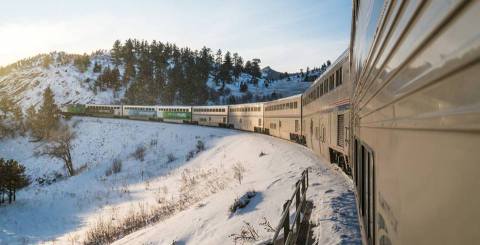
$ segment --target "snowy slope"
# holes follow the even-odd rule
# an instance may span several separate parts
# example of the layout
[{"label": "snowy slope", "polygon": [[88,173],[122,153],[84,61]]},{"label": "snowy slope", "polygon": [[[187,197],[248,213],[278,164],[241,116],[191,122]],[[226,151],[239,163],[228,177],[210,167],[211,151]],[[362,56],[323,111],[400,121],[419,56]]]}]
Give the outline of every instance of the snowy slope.
[{"label": "snowy slope", "polygon": [[118,102],[119,98],[123,97],[124,90],[119,91],[115,96],[112,90],[100,91],[96,94],[92,90],[95,80],[100,73],[93,73],[93,67],[94,61],[103,66],[101,67],[109,66],[113,67],[109,55],[94,55],[91,60],[91,64],[87,71],[83,72],[79,71],[73,64],[73,60],[66,64],[57,61],[58,53],[52,53],[53,63],[47,68],[41,65],[42,58],[38,58],[38,60],[31,65],[13,71],[4,76],[0,76],[0,96],[10,96],[15,101],[19,101],[24,110],[31,105],[38,106],[41,102],[44,89],[50,86],[55,95],[56,102],[59,104],[70,103],[111,103]]},{"label": "snowy slope", "polygon": [[[315,234],[323,244],[360,243],[360,238],[351,183],[337,170],[317,157],[308,148],[268,136],[225,129],[113,119],[74,118],[70,123],[77,133],[73,158],[75,166],[86,164],[86,170],[76,176],[45,186],[34,184],[19,192],[15,205],[0,206],[0,244],[31,243],[41,243],[70,244],[83,241],[85,232],[100,219],[116,221],[140,207],[155,207],[159,200],[177,201],[180,196],[188,194],[193,202],[187,204],[185,209],[172,211],[172,216],[122,239],[119,244],[169,244],[174,240],[190,244],[234,244],[229,235],[240,231],[244,221],[251,223],[259,233],[259,240],[270,238],[271,234],[259,226],[260,219],[264,217],[275,227],[281,212],[281,205],[289,195],[301,171],[307,167],[311,167],[309,195],[316,207],[312,218],[318,223]],[[13,158],[26,165],[28,174],[33,178],[55,171],[64,172],[60,162],[43,156],[34,156],[31,151],[41,147],[40,143],[31,143],[25,137],[2,141],[0,145],[0,155],[7,158]],[[235,199],[249,190],[254,190],[258,193],[247,207],[231,215],[228,210]],[[123,159],[123,170],[117,175],[105,176],[105,172],[115,158]],[[189,161],[184,158],[189,151],[194,149],[198,140],[205,142],[206,149]],[[233,166],[239,164],[246,168],[241,185],[233,176]],[[140,144],[147,149],[144,162],[135,158],[131,155]],[[175,156],[176,160],[168,164],[168,154]],[[194,179],[190,184],[186,188],[185,179]],[[265,152],[265,156],[260,157],[259,152]]]}]

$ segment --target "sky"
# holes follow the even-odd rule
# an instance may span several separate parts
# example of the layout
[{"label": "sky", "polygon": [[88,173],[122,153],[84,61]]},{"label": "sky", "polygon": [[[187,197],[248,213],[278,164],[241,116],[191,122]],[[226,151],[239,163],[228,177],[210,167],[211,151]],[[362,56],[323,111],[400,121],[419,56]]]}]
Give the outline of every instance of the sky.
[{"label": "sky", "polygon": [[174,43],[181,47],[187,46],[196,49],[205,46],[215,51],[221,49],[239,53],[244,59],[261,58],[261,67],[268,66],[280,71],[295,72],[302,68],[319,66],[328,59],[334,61],[349,44],[351,16],[351,0],[236,0],[203,0],[199,1],[173,0],[169,1],[157,0],[78,0],[18,0],[12,1],[0,0],[1,5],[0,26],[0,67],[12,63],[20,59],[54,51],[64,51],[68,53],[90,53],[99,49],[110,49],[115,40],[133,38]]}]

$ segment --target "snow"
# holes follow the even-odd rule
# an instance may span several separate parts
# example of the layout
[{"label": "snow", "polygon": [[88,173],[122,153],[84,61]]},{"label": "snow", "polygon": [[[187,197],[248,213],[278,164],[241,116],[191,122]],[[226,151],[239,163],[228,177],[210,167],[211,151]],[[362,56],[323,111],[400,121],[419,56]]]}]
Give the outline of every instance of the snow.
[{"label": "snow", "polygon": [[[275,93],[279,96],[284,97],[296,95],[302,93],[309,88],[312,83],[310,82],[304,82],[302,78],[296,75],[292,75],[287,78],[276,80],[272,80],[268,82],[268,88],[266,85],[266,79],[260,78],[257,85],[249,83],[252,78],[252,76],[248,74],[242,73],[236,81],[230,84],[226,83],[225,85],[225,89],[229,89],[230,93],[220,98],[221,102],[226,99],[225,97],[232,95],[236,97],[241,97],[246,95],[246,93],[240,91],[240,84],[243,82],[247,83],[248,87],[248,92],[252,93],[253,99],[249,102],[256,102],[256,98],[262,99],[262,97],[266,96],[270,96]],[[221,83],[215,84],[214,79],[210,78],[207,82],[207,87],[213,88],[217,90],[221,88],[222,84]]]},{"label": "snow", "polygon": [[[289,198],[302,171],[310,167],[310,185],[307,196],[315,203],[311,219],[318,225],[314,228],[314,235],[320,244],[361,243],[352,183],[342,172],[315,155],[307,148],[287,141],[264,135],[218,128],[116,119],[74,118],[69,122],[78,136],[74,143],[73,159],[76,167],[86,164],[86,170],[75,176],[44,186],[35,183],[18,192],[16,204],[0,206],[0,244],[23,243],[41,243],[70,244],[83,241],[85,233],[99,218],[118,220],[139,207],[155,207],[160,199],[176,201],[180,195],[188,194],[194,202],[173,212],[170,217],[124,237],[114,244],[171,244],[173,240],[183,244],[233,244],[230,234],[239,232],[245,221],[249,222],[259,233],[259,241],[269,239],[273,234],[259,225],[264,216],[275,228],[279,219],[284,201]],[[36,156],[31,152],[42,148],[42,143],[29,142],[27,137],[0,141],[0,157],[16,159],[27,167],[27,172],[33,179],[55,171],[65,172],[60,161],[43,156]],[[234,200],[253,190],[258,194],[250,200],[248,205],[232,214],[229,209]],[[114,158],[123,159],[122,171],[116,175],[104,176]],[[205,142],[206,149],[187,162],[184,157],[195,148],[198,140]],[[139,145],[147,148],[144,161],[136,159],[132,154]],[[245,169],[241,183],[234,176],[234,166],[240,165]],[[177,159],[169,163],[168,154],[172,154]],[[185,177],[194,179],[186,186]],[[261,151],[267,155],[260,156]]]},{"label": "snow", "polygon": [[[40,65],[40,61],[33,65],[16,70],[4,76],[0,76],[0,94],[7,94],[15,101],[19,101],[24,111],[31,105],[38,106],[42,101],[43,92],[49,85],[54,94],[57,104],[74,103],[80,103],[84,104],[88,103],[107,104],[118,103],[125,92],[124,88],[114,94],[113,90],[109,89],[95,93],[92,89],[95,81],[100,73],[93,73],[93,64],[96,62],[104,67],[108,66],[113,67],[111,60],[109,55],[95,55],[91,60],[91,64],[88,69],[84,72],[79,71],[72,63],[62,64],[56,61],[58,54],[54,53],[52,55],[54,61],[47,69]],[[122,72],[122,67],[119,68]]]}]

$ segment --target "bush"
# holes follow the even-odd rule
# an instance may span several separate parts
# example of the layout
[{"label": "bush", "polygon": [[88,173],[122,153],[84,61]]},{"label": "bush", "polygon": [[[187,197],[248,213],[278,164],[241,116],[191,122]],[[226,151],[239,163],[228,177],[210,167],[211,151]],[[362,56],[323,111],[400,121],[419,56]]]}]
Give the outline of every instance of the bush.
[{"label": "bush", "polygon": [[256,194],[257,193],[253,190],[247,192],[239,198],[237,198],[233,201],[235,202],[229,207],[230,214],[231,212],[232,214],[236,212],[236,210],[246,207],[249,203],[251,198],[252,199]]},{"label": "bush", "polygon": [[189,151],[186,156],[185,158],[187,162],[188,161],[195,157],[195,151],[191,150],[193,151]]},{"label": "bush", "polygon": [[205,150],[205,145],[203,141],[199,140],[198,139],[196,146],[196,152],[198,153],[204,150]]},{"label": "bush", "polygon": [[172,153],[168,153],[170,154],[167,154],[167,163],[170,163],[176,160],[176,158]]},{"label": "bush", "polygon": [[138,145],[136,149],[133,154],[132,154],[135,159],[142,161],[144,161],[145,154],[146,152],[146,148],[142,145]]},{"label": "bush", "polygon": [[106,170],[105,175],[107,176],[111,176],[109,175],[120,173],[122,169],[122,161],[120,159],[116,158],[117,159],[114,159],[110,167]]}]

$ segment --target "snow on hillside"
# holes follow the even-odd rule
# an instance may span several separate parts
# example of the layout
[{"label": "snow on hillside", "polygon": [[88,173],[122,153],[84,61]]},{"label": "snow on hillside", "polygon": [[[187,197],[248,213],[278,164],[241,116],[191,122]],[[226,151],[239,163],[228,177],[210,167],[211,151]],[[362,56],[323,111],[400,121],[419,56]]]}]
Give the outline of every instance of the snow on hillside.
[{"label": "snow on hillside", "polygon": [[[245,221],[251,223],[258,232],[260,240],[269,238],[273,234],[263,229],[259,224],[264,217],[275,227],[280,216],[282,204],[290,195],[302,169],[311,168],[308,195],[314,201],[315,209],[311,218],[318,224],[314,234],[321,244],[360,243],[360,238],[352,184],[343,174],[302,146],[269,136],[224,129],[116,119],[74,118],[69,122],[79,137],[74,142],[73,160],[76,167],[86,164],[85,170],[76,176],[43,186],[36,183],[18,192],[16,204],[0,206],[0,244],[30,243],[69,244],[84,241],[86,231],[101,220],[115,222],[132,212],[156,207],[162,203],[169,202],[184,208],[175,208],[164,220],[121,239],[118,244],[170,244],[174,240],[184,244],[233,244],[230,234],[239,232]],[[26,165],[28,173],[32,179],[54,172],[64,173],[61,162],[44,156],[35,156],[32,152],[40,149],[43,144],[30,142],[26,138],[18,138],[1,141],[0,156],[7,158],[13,158]],[[247,206],[231,214],[228,208],[236,199],[251,189],[258,193]],[[106,171],[111,165],[114,159],[123,159],[121,173],[106,176]],[[195,148],[198,140],[205,143],[206,148],[187,162],[186,157]],[[234,166],[241,166],[244,170],[241,185],[234,176]],[[143,161],[131,154],[142,145],[146,153]],[[267,155],[260,156],[261,151]]]},{"label": "snow on hillside", "polygon": [[113,67],[109,55],[94,55],[91,60],[91,64],[87,71],[83,72],[79,71],[72,63],[63,64],[57,60],[59,53],[52,53],[53,61],[51,65],[47,68],[41,65],[41,57],[37,61],[30,66],[15,70],[4,76],[0,76],[0,95],[9,96],[15,101],[19,101],[24,110],[31,105],[38,106],[41,102],[44,89],[50,86],[55,95],[56,102],[59,104],[70,103],[113,103],[123,97],[124,89],[114,94],[112,90],[100,91],[95,94],[92,89],[95,81],[99,74],[93,72],[93,64],[96,62],[103,66],[109,66]]},{"label": "snow on hillside", "polygon": [[[263,78],[259,79],[257,86],[248,82],[253,78],[248,74],[242,73],[237,81],[229,84],[225,84],[225,88],[231,91],[226,96],[232,95],[238,97],[246,96],[245,92],[240,91],[240,84],[243,82],[247,83],[248,88],[248,92],[251,93],[252,97],[248,102],[255,102],[261,100],[266,96],[270,96],[274,93],[276,94],[277,98],[290,96],[302,93],[313,83],[309,82],[305,82],[299,77],[295,76],[291,76],[287,78],[276,80],[271,80],[267,82],[267,80]],[[211,88],[218,89],[222,87],[221,83],[217,84],[212,79],[208,79],[207,85]],[[227,103],[224,96],[222,103]],[[267,86],[264,84],[268,84]]]}]

